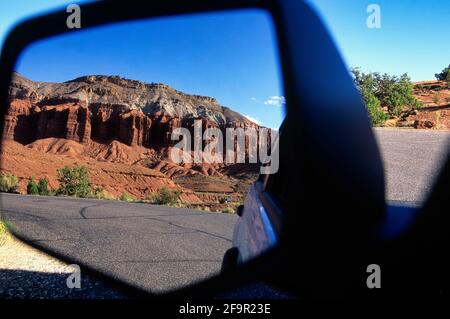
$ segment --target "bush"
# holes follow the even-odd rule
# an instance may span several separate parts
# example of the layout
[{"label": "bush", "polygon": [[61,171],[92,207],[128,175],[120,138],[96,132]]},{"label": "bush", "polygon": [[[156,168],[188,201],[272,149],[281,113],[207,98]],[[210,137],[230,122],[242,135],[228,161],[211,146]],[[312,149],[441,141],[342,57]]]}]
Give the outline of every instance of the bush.
[{"label": "bush", "polygon": [[236,212],[236,210],[230,207],[228,207],[224,209],[223,208],[222,213],[232,214],[235,214]]},{"label": "bush", "polygon": [[362,93],[362,97],[366,106],[372,125],[377,126],[381,125],[387,120],[389,116],[381,110],[380,103],[380,102],[370,91],[364,90]]},{"label": "bush", "polygon": [[120,198],[121,201],[132,202],[137,201],[137,198],[130,194],[126,192],[122,194]]},{"label": "bush", "polygon": [[180,197],[181,194],[179,190],[176,190],[172,191],[165,187],[163,187],[157,192],[153,192],[149,194],[147,199],[152,203],[154,204],[161,205],[167,205],[171,206],[175,204],[179,201]]},{"label": "bush", "polygon": [[58,175],[59,187],[56,194],[63,195],[81,197],[88,197],[91,193],[89,181],[89,172],[87,168],[83,166],[76,166],[72,167],[66,166],[63,168],[58,170]]},{"label": "bush", "polygon": [[442,81],[446,81],[449,85],[450,83],[450,63],[449,66],[445,68],[439,73],[435,74],[436,79]]},{"label": "bush", "polygon": [[98,199],[105,199],[110,200],[115,199],[114,195],[113,195],[106,190],[101,187],[96,187],[94,191],[94,192],[93,196]]},{"label": "bush", "polygon": [[[399,77],[386,74],[372,73],[362,73],[359,68],[354,68],[352,71],[355,83],[360,91],[372,120],[372,122],[376,122],[383,121],[383,118],[387,118],[380,113],[382,107],[386,107],[390,115],[395,116],[399,116],[403,111],[421,108],[423,104],[413,96],[413,85],[407,73]],[[375,97],[379,101],[376,103]],[[381,105],[377,106],[378,102]]]},{"label": "bush", "polygon": [[0,246],[4,245],[11,237],[9,233],[10,233],[10,230],[11,226],[8,222],[0,220]]},{"label": "bush", "polygon": [[33,176],[28,183],[27,186],[27,194],[32,195],[39,195],[39,190],[38,185],[35,181]]},{"label": "bush", "polygon": [[38,186],[39,195],[50,195],[51,193],[51,191],[49,189],[48,183],[48,179],[44,178],[40,178],[37,186]]},{"label": "bush", "polygon": [[439,92],[435,92],[437,93],[434,93],[433,98],[433,102],[437,105],[441,104],[440,103],[441,97]]},{"label": "bush", "polygon": [[9,193],[16,192],[19,181],[17,176],[10,174],[1,174],[0,177],[0,192],[5,192]]}]

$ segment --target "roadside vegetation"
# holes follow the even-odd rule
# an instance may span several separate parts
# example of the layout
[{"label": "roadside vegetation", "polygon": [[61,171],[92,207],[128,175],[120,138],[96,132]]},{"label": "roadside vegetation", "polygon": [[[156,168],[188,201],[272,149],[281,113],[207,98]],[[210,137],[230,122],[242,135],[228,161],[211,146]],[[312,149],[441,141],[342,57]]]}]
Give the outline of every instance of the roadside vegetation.
[{"label": "roadside vegetation", "polygon": [[369,114],[371,121],[374,126],[380,126],[388,119],[400,116],[404,112],[422,108],[422,103],[413,96],[413,84],[407,74],[403,74],[401,77],[377,73],[364,73],[358,68],[352,68],[352,72],[354,80],[360,92]]},{"label": "roadside vegetation", "polygon": [[235,214],[236,213],[236,209],[231,207],[228,207],[224,209],[223,208],[222,213],[232,214]]},{"label": "roadside vegetation", "polygon": [[165,187],[163,187],[157,192],[151,192],[148,196],[147,198],[150,203],[160,205],[165,205],[172,206],[178,203],[180,199],[181,194],[179,190],[171,190]]},{"label": "roadside vegetation", "polygon": [[0,246],[4,245],[10,237],[9,231],[10,227],[9,223],[5,221],[0,220]]},{"label": "roadside vegetation", "polygon": [[76,166],[72,167],[66,166],[63,168],[57,170],[58,176],[59,187],[56,191],[57,195],[62,195],[80,197],[82,198],[91,197],[91,186],[89,182],[89,172],[87,168],[83,166]]},{"label": "roadside vegetation", "polygon": [[136,202],[137,200],[138,199],[134,196],[126,192],[122,194],[120,198],[121,201],[130,202]]},{"label": "roadside vegetation", "polygon": [[27,186],[27,194],[34,195],[44,195],[42,196],[54,195],[54,191],[50,191],[48,183],[48,179],[44,178],[39,179],[38,183],[34,180],[33,176],[28,183]]},{"label": "roadside vegetation", "polygon": [[18,177],[12,174],[1,174],[0,177],[0,192],[13,193],[17,192],[17,188],[19,181]]},{"label": "roadside vegetation", "polygon": [[[204,211],[211,211],[210,207],[206,204],[192,206],[181,201],[181,190],[174,190],[164,187],[156,191],[149,193],[146,198],[142,200],[127,192],[118,197],[115,196],[102,187],[92,185],[89,181],[89,171],[87,167],[83,166],[66,166],[57,170],[57,177],[59,185],[56,189],[52,189],[49,184],[49,180],[44,177],[38,179],[31,177],[26,186],[26,191],[28,195],[43,196],[69,196],[83,198],[90,198],[110,200],[118,200],[126,202],[136,202],[170,206],[181,208],[190,208],[195,207]],[[19,184],[19,178],[12,174],[2,174],[0,177],[0,192],[18,193],[17,188]],[[215,211],[226,213],[234,214],[235,210],[234,203],[230,203],[230,199],[224,197],[219,199],[218,203],[221,207],[212,208]]]},{"label": "roadside vegetation", "polygon": [[106,190],[102,187],[96,187],[94,190],[94,192],[93,197],[97,199],[115,200],[116,198],[115,196]]}]

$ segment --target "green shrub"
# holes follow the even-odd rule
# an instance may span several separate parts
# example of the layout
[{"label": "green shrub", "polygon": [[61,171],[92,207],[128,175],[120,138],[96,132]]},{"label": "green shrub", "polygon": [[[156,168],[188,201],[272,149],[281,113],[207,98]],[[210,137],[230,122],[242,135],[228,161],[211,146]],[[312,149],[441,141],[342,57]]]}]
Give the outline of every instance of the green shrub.
[{"label": "green shrub", "polygon": [[173,190],[173,191],[165,187],[163,187],[157,192],[153,192],[149,194],[147,198],[150,202],[150,203],[160,205],[167,205],[172,206],[178,202],[180,198],[181,192],[178,190]]},{"label": "green shrub", "polygon": [[4,245],[11,237],[10,234],[10,230],[11,226],[8,222],[0,220],[0,246]]},{"label": "green shrub", "polygon": [[235,214],[236,212],[236,210],[230,207],[228,207],[224,209],[223,208],[222,213]]},{"label": "green shrub", "polygon": [[38,185],[35,181],[33,176],[28,183],[27,186],[27,194],[32,195],[39,195],[39,190]]},{"label": "green shrub", "polygon": [[367,90],[362,91],[362,97],[366,106],[368,113],[372,123],[372,125],[377,126],[381,125],[390,117],[386,113],[382,111],[380,105],[380,101],[376,98],[374,94]]},{"label": "green shrub", "polygon": [[0,192],[9,192],[7,193],[16,192],[19,181],[17,176],[10,174],[1,174],[0,177]]},{"label": "green shrub", "polygon": [[40,178],[38,184],[39,195],[50,195],[51,193],[51,192],[48,185],[48,179],[46,178]]},{"label": "green shrub", "polygon": [[93,197],[94,197],[98,199],[105,199],[110,200],[115,199],[114,195],[113,195],[103,188],[101,187],[96,187],[94,191]]},{"label": "green shrub", "polygon": [[83,166],[76,166],[72,167],[66,166],[63,168],[58,170],[58,175],[59,187],[56,194],[63,195],[81,197],[88,197],[91,193],[89,181],[89,172],[87,168]]},{"label": "green shrub", "polygon": [[121,201],[132,202],[137,201],[137,198],[130,194],[126,192],[122,194],[120,198]]}]

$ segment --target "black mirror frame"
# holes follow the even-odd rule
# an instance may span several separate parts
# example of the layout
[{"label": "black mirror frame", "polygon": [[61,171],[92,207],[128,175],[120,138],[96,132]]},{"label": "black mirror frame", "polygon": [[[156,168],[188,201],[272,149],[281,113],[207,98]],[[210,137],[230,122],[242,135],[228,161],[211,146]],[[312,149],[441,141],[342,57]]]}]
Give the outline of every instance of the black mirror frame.
[{"label": "black mirror frame", "polygon": [[[381,159],[364,106],[348,71],[327,31],[316,14],[304,1],[274,0],[169,0],[154,2],[128,0],[125,5],[118,1],[103,1],[81,5],[82,17],[82,29],[110,23],[172,15],[224,10],[255,8],[266,10],[271,14],[276,28],[286,99],[286,119],[288,128],[296,128],[289,131],[289,142],[293,147],[294,157],[299,163],[295,178],[299,178],[309,187],[293,184],[292,199],[301,191],[302,208],[313,211],[300,213],[297,205],[292,204],[285,222],[278,246],[234,271],[207,280],[160,296],[174,298],[215,296],[256,280],[266,280],[295,291],[300,286],[285,277],[303,270],[308,271],[312,266],[302,265],[293,253],[304,247],[298,245],[321,223],[315,214],[333,208],[333,212],[326,213],[332,224],[337,220],[331,213],[348,210],[342,221],[346,228],[339,243],[347,243],[354,234],[362,236],[357,246],[345,251],[349,253],[358,248],[371,246],[365,232],[352,230],[359,225],[365,230],[384,215],[384,177]],[[67,32],[77,32],[66,27],[67,13],[63,10],[25,21],[15,27],[8,36],[4,44],[0,60],[0,102],[2,106],[6,105],[9,85],[16,60],[25,47],[35,41]],[[89,272],[125,290],[135,297],[158,297],[108,277],[92,269],[86,268]],[[327,226],[322,230],[324,236],[314,243],[321,247],[338,232]],[[318,201],[318,191],[329,195],[330,199]],[[314,283],[300,277],[300,282],[310,289]],[[309,246],[305,245],[305,254],[316,256]],[[317,73],[324,68],[330,73],[325,76]],[[64,260],[73,261],[50,251],[48,252]],[[2,119],[5,113],[5,107],[1,107]],[[361,210],[365,212],[364,218],[359,218]],[[354,203],[352,207],[348,206],[349,201]],[[350,221],[356,225],[345,225]],[[328,260],[328,256],[317,260]],[[2,120],[0,130],[4,131]],[[31,244],[42,250],[37,244]]]}]

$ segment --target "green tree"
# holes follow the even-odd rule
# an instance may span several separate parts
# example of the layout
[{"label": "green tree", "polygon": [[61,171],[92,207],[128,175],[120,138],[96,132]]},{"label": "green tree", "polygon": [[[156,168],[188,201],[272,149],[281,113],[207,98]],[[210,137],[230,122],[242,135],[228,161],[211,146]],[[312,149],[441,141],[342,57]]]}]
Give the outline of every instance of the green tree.
[{"label": "green tree", "polygon": [[446,81],[449,85],[450,83],[450,63],[449,66],[445,68],[439,73],[435,74],[436,79],[442,81]]},{"label": "green tree", "polygon": [[[376,123],[380,124],[388,118],[380,113],[385,106],[390,116],[399,116],[403,111],[420,108],[423,104],[415,98],[413,94],[413,84],[406,73],[399,77],[386,74],[372,73],[364,73],[358,68],[354,68],[352,71],[355,83],[360,91],[369,113],[374,124]],[[377,109],[378,103],[376,99],[380,102]]]},{"label": "green tree", "polygon": [[50,193],[49,187],[48,184],[48,179],[46,178],[40,178],[38,184],[39,195],[49,195]]},{"label": "green tree", "polygon": [[76,166],[72,167],[66,166],[63,168],[57,170],[58,174],[59,187],[56,194],[71,196],[82,197],[88,197],[91,193],[90,185],[89,180],[89,172],[87,168],[83,166]]},{"label": "green tree", "polygon": [[404,74],[399,77],[386,74],[381,75],[377,73],[374,74],[376,86],[373,94],[380,100],[381,106],[387,107],[389,113],[394,116],[399,116],[404,110],[408,110],[420,108],[422,106],[421,102],[416,99],[413,94],[413,85],[408,75]]},{"label": "green tree", "polygon": [[27,186],[27,194],[34,195],[39,195],[39,190],[38,185],[35,181],[33,176],[28,183]]}]

